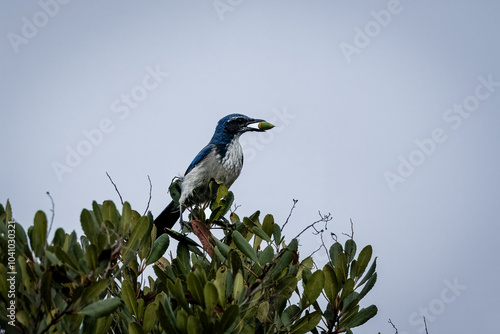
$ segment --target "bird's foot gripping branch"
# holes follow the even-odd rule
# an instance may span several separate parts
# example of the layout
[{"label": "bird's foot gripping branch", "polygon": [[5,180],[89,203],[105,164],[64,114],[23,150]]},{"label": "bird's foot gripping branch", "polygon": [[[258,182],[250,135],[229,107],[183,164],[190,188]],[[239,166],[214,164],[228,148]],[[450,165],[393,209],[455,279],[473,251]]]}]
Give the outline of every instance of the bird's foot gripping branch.
[{"label": "bird's foot gripping branch", "polygon": [[[10,329],[9,333],[33,332],[102,333],[113,332],[136,333],[323,333],[350,333],[375,315],[378,309],[374,306],[361,306],[362,300],[376,282],[375,263],[371,246],[366,246],[358,254],[354,240],[348,239],[343,246],[337,242],[328,249],[328,263],[314,263],[312,256],[301,258],[298,239],[287,240],[281,228],[270,214],[262,218],[258,212],[241,220],[233,211],[226,222],[223,214],[231,196],[227,190],[219,186],[210,217],[205,217],[203,210],[199,211],[198,219],[191,222],[203,246],[186,237],[177,243],[176,250],[170,249],[169,234],[157,238],[152,215],[142,216],[126,202],[119,211],[111,201],[92,204],[92,210],[82,210],[80,223],[85,234],[78,238],[75,232],[67,233],[61,228],[55,231],[52,241],[47,241],[47,217],[42,211],[38,211],[27,235],[20,224],[16,224],[16,251],[15,321],[10,326],[8,316],[9,299],[6,293],[7,254],[0,251],[0,327]],[[5,246],[8,238],[7,225],[12,215],[8,202],[5,210],[0,204],[0,243]],[[217,225],[225,231],[222,239],[215,238],[210,231],[210,225]],[[145,277],[144,270],[152,265],[156,277]],[[164,257],[167,250],[171,254],[169,260]]]}]

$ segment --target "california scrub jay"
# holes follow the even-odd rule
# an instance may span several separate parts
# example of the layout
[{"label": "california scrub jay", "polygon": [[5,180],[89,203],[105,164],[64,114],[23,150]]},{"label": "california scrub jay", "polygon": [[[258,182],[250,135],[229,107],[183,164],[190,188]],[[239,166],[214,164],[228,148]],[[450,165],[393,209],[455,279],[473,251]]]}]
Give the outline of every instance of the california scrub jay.
[{"label": "california scrub jay", "polygon": [[[172,201],[161,213],[154,222],[157,228],[157,237],[164,233],[166,228],[172,228],[181,215],[180,206],[183,212],[186,207],[206,202],[210,200],[209,180],[214,179],[229,188],[240,174],[243,164],[243,151],[238,139],[244,133],[248,131],[264,131],[273,127],[273,125],[267,123],[261,127],[260,122],[266,122],[261,119],[254,119],[241,114],[231,114],[222,118],[218,123],[213,136],[209,143],[196,156],[187,169],[181,183],[181,195],[178,203]],[[258,127],[255,123],[259,123]]]}]

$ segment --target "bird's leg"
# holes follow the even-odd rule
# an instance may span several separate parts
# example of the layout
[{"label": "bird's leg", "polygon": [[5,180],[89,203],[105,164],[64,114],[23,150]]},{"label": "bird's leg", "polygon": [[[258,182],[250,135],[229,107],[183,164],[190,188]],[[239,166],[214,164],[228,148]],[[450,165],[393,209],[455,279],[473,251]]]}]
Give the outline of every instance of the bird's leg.
[{"label": "bird's leg", "polygon": [[[192,229],[192,228],[191,224],[189,220],[188,221],[184,221],[182,216],[183,210],[181,205],[180,214],[180,218],[181,232],[185,233],[194,231]],[[190,210],[189,207],[188,210]]]}]

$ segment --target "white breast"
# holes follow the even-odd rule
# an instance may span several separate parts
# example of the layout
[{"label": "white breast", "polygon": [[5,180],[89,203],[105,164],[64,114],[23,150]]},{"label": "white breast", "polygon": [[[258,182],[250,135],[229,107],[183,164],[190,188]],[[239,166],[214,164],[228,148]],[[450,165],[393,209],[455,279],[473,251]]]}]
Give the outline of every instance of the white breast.
[{"label": "white breast", "polygon": [[232,140],[227,149],[226,156],[222,159],[222,163],[226,170],[238,170],[238,175],[242,168],[243,158],[243,153],[242,148],[239,142],[238,137]]},{"label": "white breast", "polygon": [[[215,149],[210,152],[202,162],[201,162],[183,178],[180,203],[184,204],[187,199],[193,194],[204,194],[209,189],[205,189],[212,178],[229,188],[239,175],[241,171],[243,163],[243,151],[237,137],[228,146],[225,158],[215,152]],[[201,198],[199,200],[203,201],[205,199]]]}]

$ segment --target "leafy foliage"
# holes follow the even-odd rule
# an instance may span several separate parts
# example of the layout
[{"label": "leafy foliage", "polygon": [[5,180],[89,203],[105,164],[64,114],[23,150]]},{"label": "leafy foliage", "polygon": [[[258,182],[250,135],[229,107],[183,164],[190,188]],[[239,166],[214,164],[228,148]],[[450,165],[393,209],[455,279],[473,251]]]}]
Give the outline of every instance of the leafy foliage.
[{"label": "leafy foliage", "polygon": [[[15,292],[16,311],[14,328],[9,323],[7,307],[12,299],[8,293],[7,278],[9,253],[0,252],[0,327],[27,333],[203,333],[352,333],[352,329],[365,323],[378,312],[374,304],[361,309],[360,302],[377,280],[371,246],[364,247],[356,257],[357,247],[353,239],[346,240],[344,247],[338,242],[329,247],[329,262],[315,271],[312,257],[300,258],[298,239],[286,240],[272,215],[261,216],[259,212],[242,219],[234,212],[228,213],[234,197],[224,186],[218,186],[208,219],[202,207],[193,211],[191,224],[203,247],[184,235],[172,231],[157,238],[152,215],[142,216],[126,202],[119,212],[113,202],[92,203],[92,210],[83,209],[80,219],[84,235],[78,238],[75,232],[67,233],[61,228],[57,229],[51,242],[47,242],[47,217],[42,211],[37,212],[33,224],[26,233],[20,224],[15,223],[15,260],[16,279]],[[8,201],[6,208],[0,205],[0,243],[6,249],[9,237],[7,226],[13,218]],[[169,234],[178,239],[176,256],[168,260],[162,255],[171,247]],[[211,234],[210,227],[219,226],[225,234],[220,240]],[[157,278],[144,277],[143,271],[151,265]]]}]

